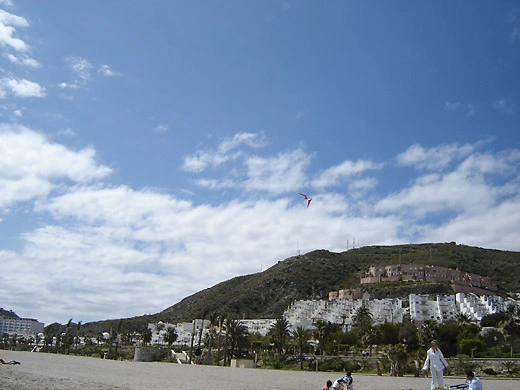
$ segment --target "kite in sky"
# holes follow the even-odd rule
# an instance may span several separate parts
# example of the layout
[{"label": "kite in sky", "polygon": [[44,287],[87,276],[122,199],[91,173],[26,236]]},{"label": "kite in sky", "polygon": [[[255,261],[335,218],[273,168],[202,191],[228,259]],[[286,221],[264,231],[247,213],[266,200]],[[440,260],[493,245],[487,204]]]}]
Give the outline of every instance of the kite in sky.
[{"label": "kite in sky", "polygon": [[300,193],[298,194],[302,195],[305,199],[306,201],[307,199],[307,208],[308,208],[312,200],[312,198],[309,198],[306,194]]}]

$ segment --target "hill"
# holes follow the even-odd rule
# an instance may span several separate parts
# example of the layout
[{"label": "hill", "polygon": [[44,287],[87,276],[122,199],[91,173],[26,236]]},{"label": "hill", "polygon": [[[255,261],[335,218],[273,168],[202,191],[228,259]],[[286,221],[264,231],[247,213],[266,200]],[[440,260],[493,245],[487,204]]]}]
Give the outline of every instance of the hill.
[{"label": "hill", "polygon": [[[417,244],[390,246],[371,246],[354,249],[340,253],[334,253],[324,250],[318,250],[283,260],[263,272],[237,277],[196,293],[156,314],[141,316],[122,320],[122,331],[140,331],[147,323],[160,321],[175,323],[213,315],[225,314],[235,318],[275,318],[281,315],[292,301],[300,299],[327,299],[329,291],[360,286],[360,280],[371,265],[419,263],[447,267],[491,277],[497,284],[501,293],[520,292],[520,252],[513,252],[451,244]],[[382,285],[363,286],[373,297],[394,296],[407,296],[410,292],[421,293],[450,293],[449,285],[425,283],[411,286],[407,284],[386,286]],[[84,329],[97,333],[109,328],[111,322],[117,324],[118,320],[106,321],[84,324]]]}]

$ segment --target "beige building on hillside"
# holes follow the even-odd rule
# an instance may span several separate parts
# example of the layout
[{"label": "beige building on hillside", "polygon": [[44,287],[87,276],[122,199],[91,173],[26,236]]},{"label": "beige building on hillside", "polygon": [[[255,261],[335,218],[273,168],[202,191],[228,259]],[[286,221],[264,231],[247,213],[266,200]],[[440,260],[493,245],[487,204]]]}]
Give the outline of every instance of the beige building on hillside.
[{"label": "beige building on hillside", "polygon": [[395,264],[383,266],[371,266],[367,272],[365,277],[360,279],[362,284],[397,281],[419,281],[442,282],[448,282],[453,284],[468,285],[489,290],[496,291],[498,288],[491,278],[454,269],[436,266],[429,266],[422,264]]}]

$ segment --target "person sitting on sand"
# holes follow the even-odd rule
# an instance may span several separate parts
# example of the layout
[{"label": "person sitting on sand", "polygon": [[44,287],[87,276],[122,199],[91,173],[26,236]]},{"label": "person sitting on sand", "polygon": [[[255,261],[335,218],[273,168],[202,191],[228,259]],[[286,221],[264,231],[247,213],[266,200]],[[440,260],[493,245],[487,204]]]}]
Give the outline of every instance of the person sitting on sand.
[{"label": "person sitting on sand", "polygon": [[322,390],[329,390],[332,385],[332,381],[328,380],[327,380],[326,384],[322,387]]},{"label": "person sitting on sand", "polygon": [[17,365],[15,364],[20,364],[20,362],[14,360],[8,361],[8,362],[1,358],[0,359],[0,363],[6,365],[10,364]]},{"label": "person sitting on sand", "polygon": [[346,376],[340,378],[335,381],[332,386],[332,389],[335,390],[343,389],[345,385],[347,390],[352,390],[353,388],[353,379],[350,372],[346,372]]},{"label": "person sitting on sand", "polygon": [[466,374],[466,385],[468,385],[468,390],[481,390],[483,389],[482,384],[479,378],[476,377],[473,371],[468,371]]}]

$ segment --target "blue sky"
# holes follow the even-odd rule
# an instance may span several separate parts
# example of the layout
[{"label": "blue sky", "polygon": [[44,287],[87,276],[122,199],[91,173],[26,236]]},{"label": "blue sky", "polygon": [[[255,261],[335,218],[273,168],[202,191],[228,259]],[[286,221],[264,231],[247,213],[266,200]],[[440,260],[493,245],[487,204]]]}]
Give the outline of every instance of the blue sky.
[{"label": "blue sky", "polygon": [[[400,2],[331,1],[324,2],[266,1],[50,1],[0,0],[0,285],[1,307],[46,323],[120,318],[159,312],[191,294],[235,276],[259,272],[288,257],[320,248],[340,252],[356,246],[455,241],[462,244],[512,251],[520,251],[520,8],[516,1]],[[299,191],[314,198],[308,209]]]}]

